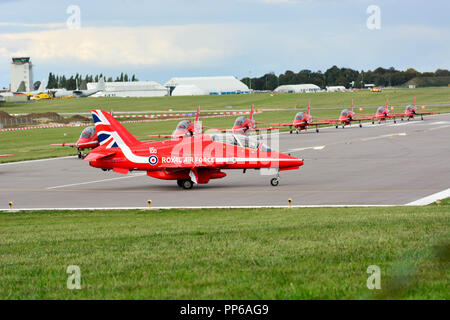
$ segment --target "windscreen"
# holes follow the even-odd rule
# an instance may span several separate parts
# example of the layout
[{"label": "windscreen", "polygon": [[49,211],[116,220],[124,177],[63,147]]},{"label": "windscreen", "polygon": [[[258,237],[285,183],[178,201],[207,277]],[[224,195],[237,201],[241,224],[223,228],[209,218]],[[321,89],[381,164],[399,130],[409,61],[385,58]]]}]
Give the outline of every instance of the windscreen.
[{"label": "windscreen", "polygon": [[303,112],[299,112],[298,114],[297,112],[295,119],[298,120],[302,120],[304,116],[304,113]]},{"label": "windscreen", "polygon": [[341,112],[341,116],[348,116],[349,111],[346,109],[345,109]]},{"label": "windscreen", "polygon": [[187,129],[190,124],[190,121],[189,120],[185,120],[180,122],[179,123],[176,128],[176,130],[183,130]]},{"label": "windscreen", "polygon": [[235,126],[243,126],[246,119],[246,117],[242,116],[243,117],[238,117],[235,122]]},{"label": "windscreen", "polygon": [[90,126],[92,127],[88,127],[83,130],[80,137],[83,138],[88,139],[92,137],[95,133],[96,131],[94,126]]}]

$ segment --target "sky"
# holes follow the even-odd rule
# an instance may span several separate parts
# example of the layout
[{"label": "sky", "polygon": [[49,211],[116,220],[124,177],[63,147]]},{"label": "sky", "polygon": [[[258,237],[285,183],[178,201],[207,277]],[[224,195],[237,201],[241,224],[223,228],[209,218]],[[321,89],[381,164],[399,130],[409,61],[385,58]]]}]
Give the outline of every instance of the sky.
[{"label": "sky", "polygon": [[289,70],[296,72],[304,69],[324,71],[333,65],[361,70],[392,67],[402,70],[412,67],[419,71],[434,71],[439,68],[450,69],[450,1],[440,0],[431,1],[405,0],[371,1],[359,0],[171,0],[160,1],[138,0],[81,1],[73,0],[0,0],[0,88],[9,86],[11,56],[30,56],[34,66],[34,81],[47,79],[50,71],[59,75],[86,74],[103,74],[116,77],[122,72],[136,75],[138,79],[164,83],[172,77],[233,75],[239,78],[261,76],[269,72],[279,74]]}]

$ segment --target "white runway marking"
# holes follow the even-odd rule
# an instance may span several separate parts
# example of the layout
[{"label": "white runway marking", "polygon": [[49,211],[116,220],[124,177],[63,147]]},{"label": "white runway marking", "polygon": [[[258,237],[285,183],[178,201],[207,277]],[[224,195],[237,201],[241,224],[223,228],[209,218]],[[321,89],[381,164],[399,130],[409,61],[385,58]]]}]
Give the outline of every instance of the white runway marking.
[{"label": "white runway marking", "polygon": [[121,177],[118,177],[106,179],[92,181],[77,183],[63,185],[51,187],[45,188],[48,190],[54,189],[67,187],[81,185],[96,183],[101,182],[117,180],[122,179],[130,178],[147,175],[145,174],[135,174],[133,175],[129,175]]},{"label": "white runway marking", "polygon": [[23,161],[4,163],[0,164],[0,166],[12,165],[23,164],[38,162],[42,162],[56,160],[68,159],[73,158],[77,158],[77,156],[67,156],[65,157],[59,157],[42,159],[32,160]]},{"label": "white runway marking", "polygon": [[325,145],[321,145],[323,146],[308,147],[300,148],[291,149],[287,151],[290,152],[301,151],[310,149],[317,150],[321,150],[325,148]]},{"label": "white runway marking", "polygon": [[396,136],[405,136],[408,134],[404,132],[403,133],[389,134],[372,137],[360,139],[363,141],[368,141],[378,139],[391,137]]},{"label": "white runway marking", "polygon": [[436,201],[437,200],[441,200],[450,197],[450,188],[447,189],[442,191],[428,196],[417,200],[406,204],[406,205],[411,206],[419,206],[428,205]]}]

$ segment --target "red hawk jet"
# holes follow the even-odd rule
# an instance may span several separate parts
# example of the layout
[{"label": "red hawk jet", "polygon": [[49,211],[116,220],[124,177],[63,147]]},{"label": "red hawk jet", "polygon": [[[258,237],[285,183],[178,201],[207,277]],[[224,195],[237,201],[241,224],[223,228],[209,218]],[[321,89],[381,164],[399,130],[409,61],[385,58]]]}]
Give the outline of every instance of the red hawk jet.
[{"label": "red hawk jet", "polygon": [[279,171],[299,169],[303,164],[303,160],[273,150],[263,143],[250,144],[247,136],[232,134],[212,136],[200,134],[175,140],[169,140],[153,142],[141,142],[133,136],[115,119],[107,112],[100,110],[93,110],[92,114],[98,135],[100,146],[92,150],[84,160],[89,162],[90,166],[125,174],[135,170],[146,171],[148,176],[166,180],[176,180],[179,187],[190,190],[194,184],[206,184],[212,179],[218,179],[227,176],[222,170],[231,169],[259,169],[269,172],[273,170],[277,172],[277,177],[270,180],[273,186],[279,185]]},{"label": "red hawk jet", "polygon": [[78,158],[82,158],[86,157],[82,150],[89,149],[93,149],[99,146],[98,139],[96,131],[96,128],[93,126],[89,126],[91,127],[86,127],[82,132],[80,136],[80,137],[76,143],[68,143],[56,144],[52,144],[52,146],[75,147],[77,148],[78,156]]},{"label": "red hawk jet", "polygon": [[319,130],[318,126],[321,125],[331,124],[335,122],[334,121],[330,121],[314,122],[313,118],[310,113],[310,102],[308,102],[307,110],[306,113],[302,112],[298,112],[295,116],[293,123],[290,123],[272,124],[276,126],[281,126],[277,128],[271,128],[274,129],[279,129],[280,127],[284,127],[288,126],[290,129],[290,134],[292,134],[294,129],[294,127],[297,134],[302,130],[306,131],[309,126],[314,126],[316,127],[316,131],[318,134]]},{"label": "red hawk jet", "polygon": [[350,110],[346,109],[342,110],[342,111],[338,120],[329,120],[331,121],[335,123],[336,123],[336,128],[338,128],[340,122],[342,125],[343,129],[346,125],[350,125],[353,121],[359,122],[359,126],[362,127],[362,123],[361,122],[365,120],[371,120],[374,118],[372,117],[357,117],[356,113],[353,110],[353,99],[351,103],[351,108]]},{"label": "red hawk jet", "polygon": [[[394,116],[399,117],[400,117],[403,122],[403,118],[406,118],[408,122],[409,120],[414,118],[414,116],[420,116],[422,121],[424,115],[436,114],[436,112],[418,112],[418,108],[416,106],[416,100],[414,96],[413,104],[411,105],[406,106],[405,111],[403,114],[397,114]],[[427,107],[423,106],[422,105],[422,109],[424,109]]]},{"label": "red hawk jet", "polygon": [[159,137],[177,139],[184,137],[187,137],[192,136],[195,134],[201,134],[202,132],[202,128],[201,124],[199,120],[200,110],[200,106],[198,106],[195,120],[193,123],[189,120],[183,120],[179,122],[175,130],[172,134],[173,135],[149,135],[149,137]]},{"label": "red hawk jet", "polygon": [[5,155],[0,155],[0,158],[5,157],[15,156],[12,154],[3,154]]}]

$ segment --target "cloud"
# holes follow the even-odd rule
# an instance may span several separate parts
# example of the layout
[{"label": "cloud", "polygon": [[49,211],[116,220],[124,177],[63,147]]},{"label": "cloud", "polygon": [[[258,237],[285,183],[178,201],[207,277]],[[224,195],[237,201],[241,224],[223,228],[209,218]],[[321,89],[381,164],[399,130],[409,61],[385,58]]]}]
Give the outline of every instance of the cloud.
[{"label": "cloud", "polygon": [[5,22],[0,22],[0,27],[30,27],[35,28],[54,29],[66,27],[64,26],[67,24],[63,23],[51,23],[35,24],[25,23]]},{"label": "cloud", "polygon": [[74,30],[63,29],[21,33],[0,34],[0,42],[2,46],[0,55],[6,58],[13,56],[31,56],[36,62],[45,62],[64,61],[68,63],[80,62],[93,65],[106,66],[169,66],[179,65],[190,66],[198,66],[216,62],[233,55],[235,48],[233,39],[237,38],[240,32],[240,28],[235,26],[215,25],[184,25],[182,26],[111,27],[91,27]]}]

